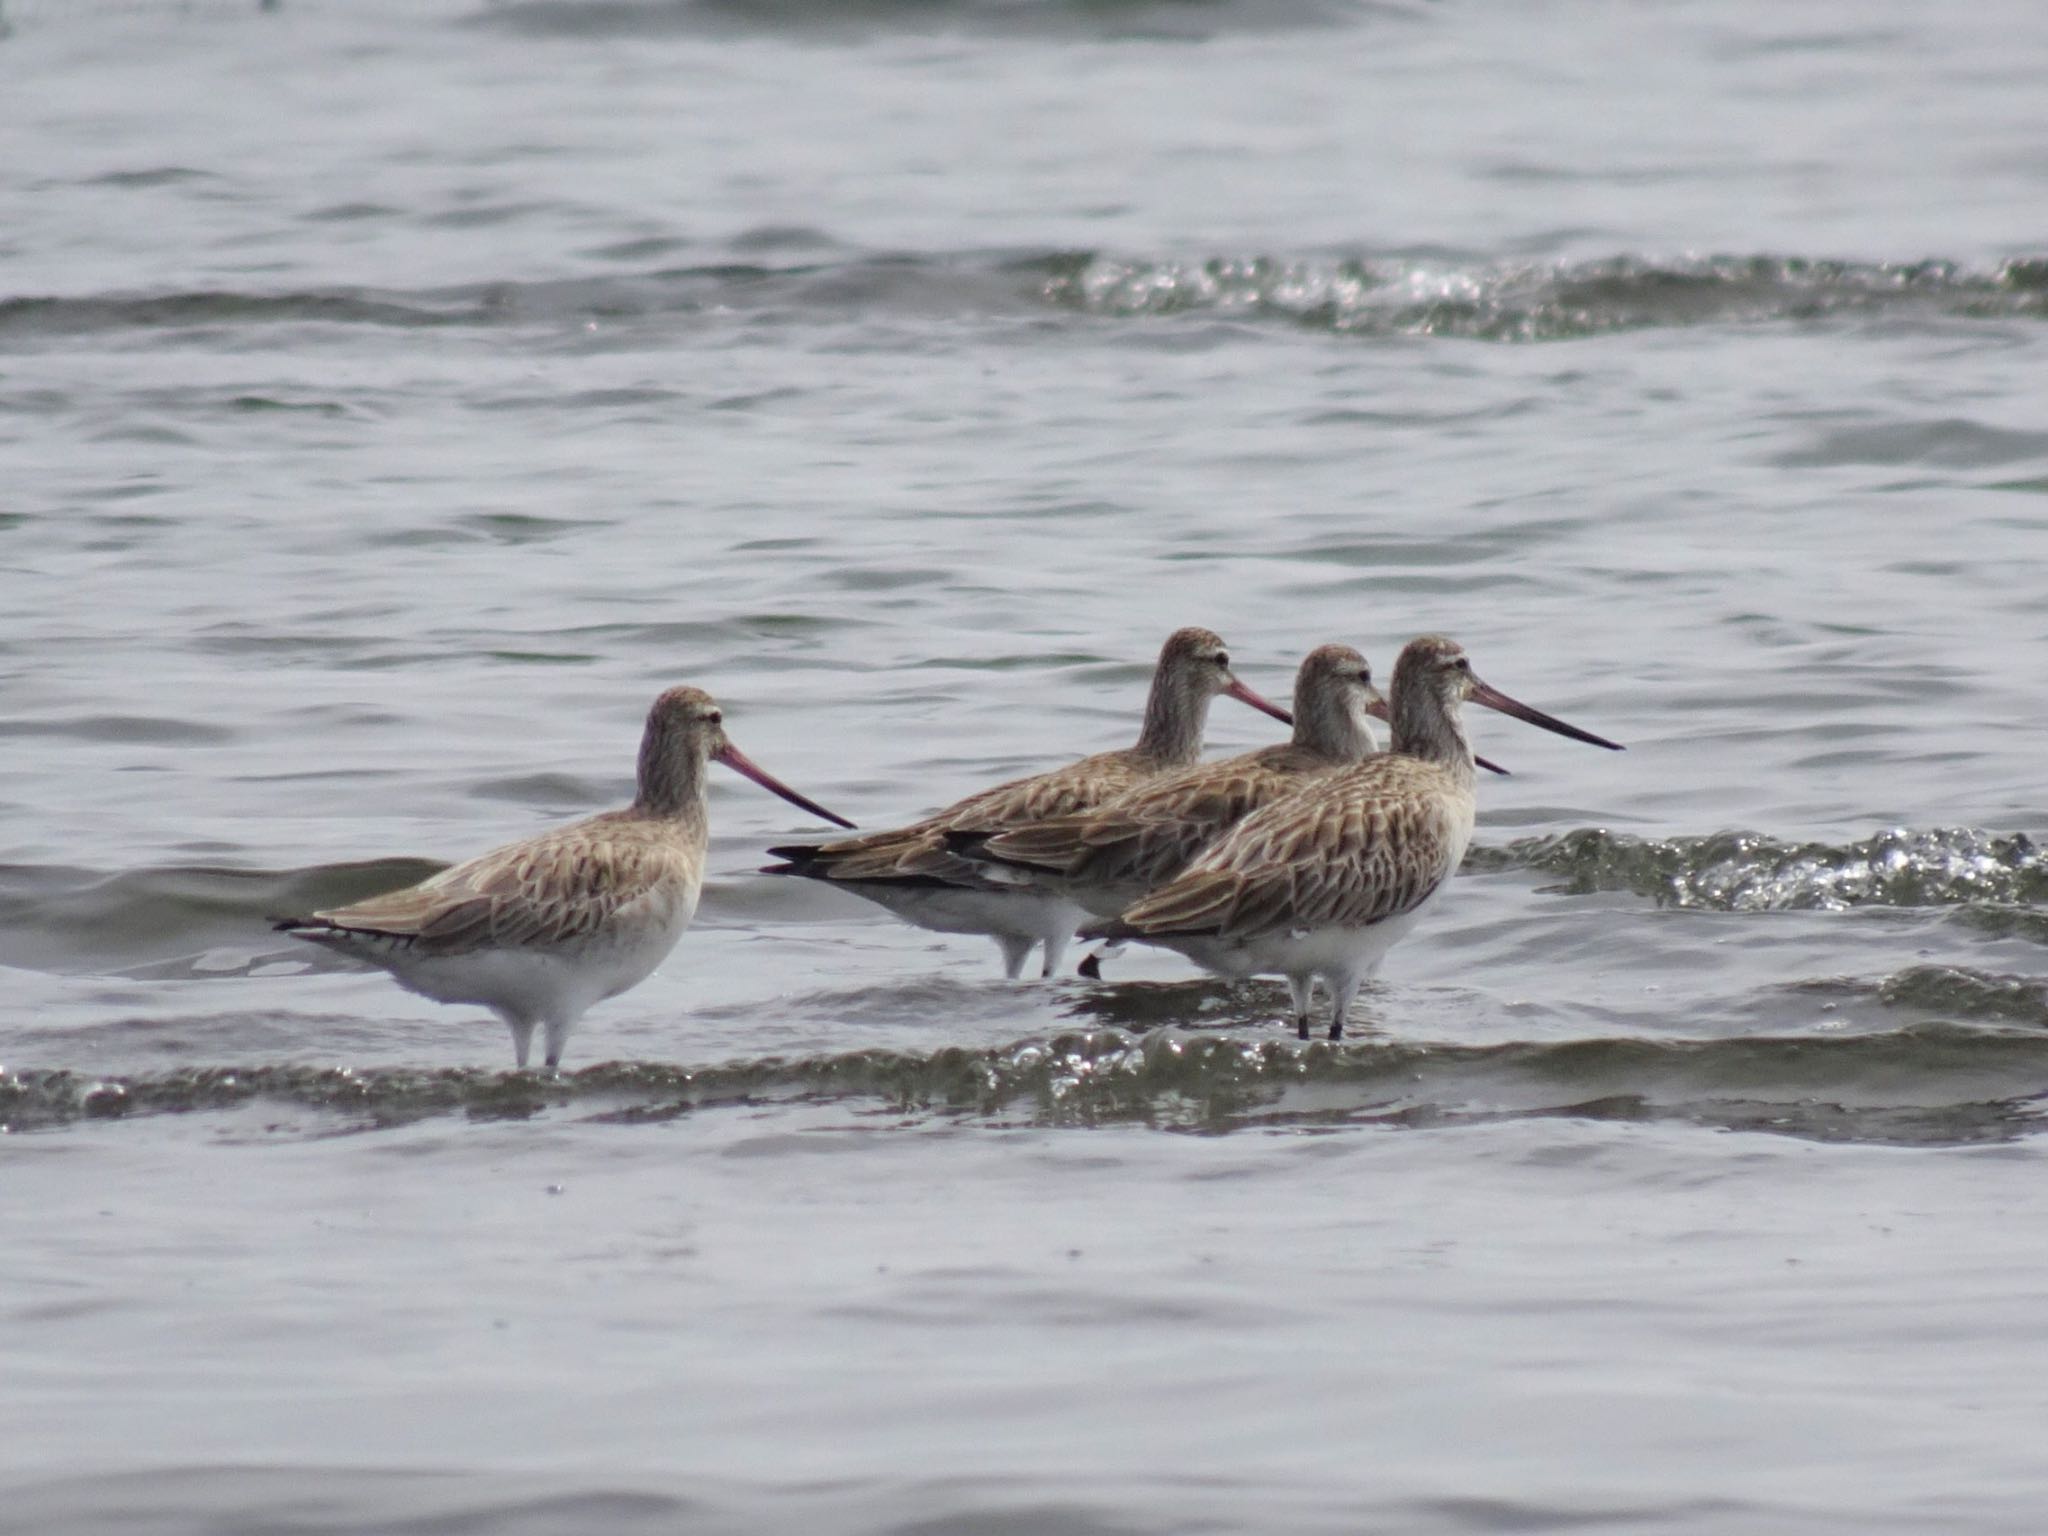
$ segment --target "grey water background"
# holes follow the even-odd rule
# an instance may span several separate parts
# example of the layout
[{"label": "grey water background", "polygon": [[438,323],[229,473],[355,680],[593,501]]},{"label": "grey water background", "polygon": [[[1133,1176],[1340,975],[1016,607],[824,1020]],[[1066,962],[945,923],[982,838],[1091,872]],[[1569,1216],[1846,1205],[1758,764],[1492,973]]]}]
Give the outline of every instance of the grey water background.
[{"label": "grey water background", "polygon": [[[2048,1495],[2042,796],[2048,416],[2048,22],[2037,6],[883,2],[10,4],[0,48],[0,966],[0,1529],[47,1531],[2029,1531]],[[710,687],[756,759],[868,826],[1127,737],[1161,636],[1190,621],[1222,630],[1247,681],[1276,696],[1312,644],[1347,639],[1385,668],[1413,632],[1453,632],[1495,685],[1631,746],[1603,755],[1485,716],[1474,734],[1515,776],[1486,782],[1471,868],[1366,996],[1356,1042],[1298,1047],[1276,1023],[1282,994],[1134,952],[1104,986],[1003,984],[991,945],[908,930],[848,897],[751,873],[804,819],[728,774],[714,789],[712,874],[698,922],[657,977],[585,1018],[560,1081],[511,1072],[504,1030],[272,936],[264,913],[359,893],[624,798],[645,705],[674,681]],[[1269,739],[1263,719],[1225,702],[1211,720],[1218,751]]]}]

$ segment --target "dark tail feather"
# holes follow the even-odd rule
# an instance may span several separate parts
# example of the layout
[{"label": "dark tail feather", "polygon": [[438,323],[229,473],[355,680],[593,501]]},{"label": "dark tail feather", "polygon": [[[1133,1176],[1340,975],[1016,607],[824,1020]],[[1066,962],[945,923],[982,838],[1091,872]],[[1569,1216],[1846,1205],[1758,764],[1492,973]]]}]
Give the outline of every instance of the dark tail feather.
[{"label": "dark tail feather", "polygon": [[824,860],[820,856],[820,846],[812,844],[796,844],[770,847],[765,851],[783,862],[761,867],[759,872],[772,874],[817,875],[823,873]]}]

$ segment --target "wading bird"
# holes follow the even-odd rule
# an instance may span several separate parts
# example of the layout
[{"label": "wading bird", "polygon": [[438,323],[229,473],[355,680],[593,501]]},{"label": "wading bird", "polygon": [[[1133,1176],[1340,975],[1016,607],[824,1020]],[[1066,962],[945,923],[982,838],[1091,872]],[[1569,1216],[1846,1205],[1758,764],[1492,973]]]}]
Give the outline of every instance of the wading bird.
[{"label": "wading bird", "polygon": [[764,872],[826,880],[868,899],[914,925],[940,932],[989,935],[999,944],[1007,976],[1018,977],[1033,946],[1045,945],[1043,974],[1050,977],[1085,910],[1064,894],[993,875],[946,845],[949,835],[998,832],[1090,808],[1141,783],[1197,761],[1210,702],[1219,694],[1233,697],[1286,722],[1292,718],[1235,678],[1223,640],[1205,628],[1176,630],[1160,652],[1137,744],[1129,748],[1097,754],[1055,770],[986,789],[910,826],[819,845],[786,845],[767,850],[782,861]]},{"label": "wading bird", "polygon": [[1522,704],[1478,680],[1462,647],[1439,635],[1411,641],[1397,661],[1392,688],[1392,750],[1312,780],[1244,818],[1205,849],[1178,875],[1129,906],[1118,917],[1083,928],[1083,937],[1140,941],[1177,950],[1207,968],[1231,975],[1280,974],[1288,981],[1299,1035],[1308,1039],[1313,984],[1320,978],[1333,1000],[1329,1038],[1341,1040],[1347,1010],[1359,984],[1440,894],[1462,860],[1475,823],[1475,765],[1460,715],[1464,702],[1478,703],[1580,741],[1620,751],[1620,746]]},{"label": "wading bird", "polygon": [[388,970],[403,987],[437,1001],[480,1005],[494,1011],[511,1030],[517,1063],[525,1067],[535,1027],[545,1029],[545,1064],[557,1068],[567,1036],[585,1010],[640,983],[664,960],[691,922],[701,891],[707,842],[706,765],[719,761],[814,815],[851,829],[853,824],[818,805],[759,768],[728,740],[719,706],[700,688],[676,686],[659,695],[649,712],[639,753],[636,798],[629,807],[602,813],[491,851],[406,888],[312,915],[274,920],[279,930]]}]

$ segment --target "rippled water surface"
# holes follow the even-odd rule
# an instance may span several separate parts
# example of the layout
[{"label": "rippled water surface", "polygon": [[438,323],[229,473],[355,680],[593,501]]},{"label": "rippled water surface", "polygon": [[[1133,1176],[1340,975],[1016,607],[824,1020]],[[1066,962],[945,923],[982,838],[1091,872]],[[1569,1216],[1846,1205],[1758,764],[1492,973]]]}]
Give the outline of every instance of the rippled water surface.
[{"label": "rippled water surface", "polygon": [[[636,0],[8,3],[0,46],[0,806],[0,1530],[73,1531],[1920,1531],[2038,1531],[2047,1415],[2048,865],[2041,794],[2048,645],[2048,20],[2035,5],[1692,5]],[[1104,982],[1002,983],[993,945],[906,928],[845,894],[755,875],[764,847],[816,826],[730,774],[714,785],[711,873],[698,921],[658,976],[584,1018],[561,1078],[512,1072],[503,1028],[273,935],[264,915],[354,898],[627,795],[640,719],[664,685],[710,687],[748,754],[862,825],[887,825],[998,779],[1129,740],[1159,639],[1186,622],[1221,630],[1245,679],[1278,696],[1312,644],[1348,640],[1386,671],[1410,634],[1452,632],[1493,684],[1630,746],[1599,754],[1490,715],[1471,724],[1495,760],[1467,873],[1360,999],[1356,1040],[1298,1045],[1279,983],[1207,980],[1170,955],[1125,954]],[[1210,723],[1217,751],[1263,742],[1270,722],[1224,701]]]}]

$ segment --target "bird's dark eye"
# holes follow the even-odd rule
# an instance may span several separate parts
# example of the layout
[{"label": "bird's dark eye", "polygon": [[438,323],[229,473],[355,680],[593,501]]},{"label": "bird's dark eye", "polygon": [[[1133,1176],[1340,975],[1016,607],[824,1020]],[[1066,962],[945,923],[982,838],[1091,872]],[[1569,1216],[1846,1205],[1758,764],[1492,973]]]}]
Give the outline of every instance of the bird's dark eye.
[{"label": "bird's dark eye", "polygon": [[1358,679],[1361,683],[1369,686],[1371,683],[1371,673],[1369,668],[1364,668],[1357,674]]},{"label": "bird's dark eye", "polygon": [[1218,652],[1215,657],[1216,664],[1220,667],[1228,667],[1230,664],[1230,658],[1227,652]]},{"label": "bird's dark eye", "polygon": [[712,710],[705,717],[708,722],[714,724],[718,724],[722,723],[722,711]]},{"label": "bird's dark eye", "polygon": [[1454,664],[1457,670],[1469,672],[1470,668],[1469,658],[1460,656]]}]

